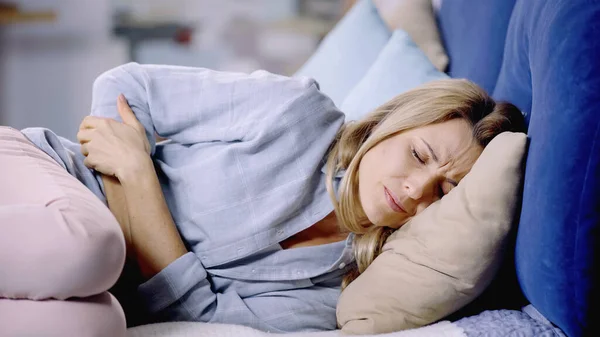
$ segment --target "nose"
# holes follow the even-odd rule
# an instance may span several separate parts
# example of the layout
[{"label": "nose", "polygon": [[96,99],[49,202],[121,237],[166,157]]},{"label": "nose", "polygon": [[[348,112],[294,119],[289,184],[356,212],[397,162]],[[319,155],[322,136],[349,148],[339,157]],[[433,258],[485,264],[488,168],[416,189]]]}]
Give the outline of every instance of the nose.
[{"label": "nose", "polygon": [[423,173],[419,174],[416,174],[405,180],[405,188],[407,195],[416,205],[417,213],[428,206],[436,200],[437,198],[436,188],[438,179],[435,175],[427,173]]}]

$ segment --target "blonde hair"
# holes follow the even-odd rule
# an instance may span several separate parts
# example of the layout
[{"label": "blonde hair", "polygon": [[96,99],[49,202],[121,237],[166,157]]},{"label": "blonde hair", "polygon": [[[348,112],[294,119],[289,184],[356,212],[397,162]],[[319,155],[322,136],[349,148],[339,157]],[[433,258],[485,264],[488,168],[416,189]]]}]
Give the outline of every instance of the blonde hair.
[{"label": "blonde hair", "polygon": [[[358,193],[358,168],[364,154],[380,142],[401,132],[411,129],[459,118],[466,120],[472,125],[474,140],[484,148],[496,135],[506,131],[524,132],[525,128],[524,118],[518,108],[509,103],[497,103],[479,87],[470,81],[462,79],[445,79],[431,82],[399,95],[370,113],[359,121],[346,123],[339,131],[328,155],[327,172],[327,189],[334,206],[338,222],[342,229],[355,233],[354,248],[356,267],[345,276],[342,286],[344,288],[364,271],[381,251],[383,244],[394,229],[373,225],[363,212]],[[333,178],[339,170],[347,170],[340,182],[337,199],[333,186]]]}]

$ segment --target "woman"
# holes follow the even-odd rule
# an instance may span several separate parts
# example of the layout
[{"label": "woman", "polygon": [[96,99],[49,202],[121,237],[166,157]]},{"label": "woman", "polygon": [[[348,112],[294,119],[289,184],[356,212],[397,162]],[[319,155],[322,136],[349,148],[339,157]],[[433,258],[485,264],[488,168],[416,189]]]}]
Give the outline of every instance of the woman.
[{"label": "woman", "polygon": [[[496,103],[477,86],[465,80],[444,80],[433,82],[396,97],[357,122],[344,123],[344,116],[310,79],[279,76],[260,71],[249,75],[217,72],[205,69],[162,66],[145,66],[132,63],[108,71],[95,82],[92,115],[83,120],[78,136],[85,165],[102,174],[103,189],[108,205],[123,229],[129,256],[138,265],[145,280],[137,291],[155,320],[185,320],[241,324],[272,332],[335,329],[335,306],[343,280],[345,287],[373,261],[390,232],[451,191],[465,176],[489,141],[503,131],[524,131],[523,115],[512,104]],[[169,140],[155,144],[155,133]],[[93,185],[93,179],[79,179]]]}]

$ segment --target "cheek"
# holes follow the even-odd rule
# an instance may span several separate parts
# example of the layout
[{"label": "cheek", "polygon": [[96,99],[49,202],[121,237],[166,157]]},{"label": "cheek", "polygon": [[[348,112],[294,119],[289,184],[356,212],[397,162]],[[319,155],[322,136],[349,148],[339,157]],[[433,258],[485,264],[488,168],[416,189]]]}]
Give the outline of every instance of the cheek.
[{"label": "cheek", "polygon": [[369,186],[373,183],[372,180],[373,175],[372,168],[368,159],[365,155],[359,167],[358,178],[358,184],[359,196],[362,203],[367,197]]},{"label": "cheek", "polygon": [[409,151],[396,150],[398,151],[388,151],[383,160],[379,163],[378,168],[381,180],[385,182],[386,181],[393,180],[392,184],[396,185],[398,181],[404,179],[414,168],[414,160]]},{"label": "cheek", "polygon": [[373,152],[368,152],[363,158],[359,167],[359,171],[358,178],[359,182],[358,187],[360,200],[364,210],[367,214],[372,207],[373,199],[373,191],[378,181],[380,173],[378,170],[378,164]]},{"label": "cheek", "polygon": [[373,203],[373,199],[377,197],[377,190],[383,188],[383,184],[388,183],[396,185],[398,177],[405,175],[407,168],[407,161],[411,158],[406,158],[398,151],[391,151],[390,146],[379,146],[366,153],[359,166],[359,193],[361,200],[364,204]]}]

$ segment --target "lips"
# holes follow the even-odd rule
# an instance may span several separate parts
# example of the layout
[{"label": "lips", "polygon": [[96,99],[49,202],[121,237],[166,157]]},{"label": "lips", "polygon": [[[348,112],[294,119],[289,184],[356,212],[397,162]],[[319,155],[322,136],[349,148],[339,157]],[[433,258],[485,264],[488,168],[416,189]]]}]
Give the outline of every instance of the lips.
[{"label": "lips", "polygon": [[407,213],[405,209],[403,208],[395,195],[384,186],[384,191],[386,200],[388,205],[394,212],[401,213]]}]

